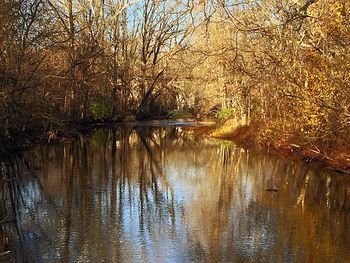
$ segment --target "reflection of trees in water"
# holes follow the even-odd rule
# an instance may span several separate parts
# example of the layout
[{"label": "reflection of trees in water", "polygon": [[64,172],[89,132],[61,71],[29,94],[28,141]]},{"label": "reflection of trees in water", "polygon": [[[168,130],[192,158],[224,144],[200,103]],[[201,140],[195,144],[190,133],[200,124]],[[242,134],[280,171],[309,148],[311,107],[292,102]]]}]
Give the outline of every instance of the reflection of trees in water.
[{"label": "reflection of trees in water", "polygon": [[[152,223],[158,216],[163,221],[167,221],[169,216],[174,219],[174,196],[166,181],[161,165],[150,149],[148,144],[152,141],[152,147],[160,147],[150,134],[138,133],[130,129],[113,129],[111,133],[101,130],[91,142],[81,141],[74,143],[67,142],[49,147],[41,147],[29,153],[39,158],[43,168],[37,172],[41,180],[35,180],[35,174],[29,166],[26,172],[31,171],[31,175],[26,178],[23,187],[17,182],[6,190],[2,189],[4,204],[9,201],[15,202],[11,207],[13,212],[22,215],[28,212],[34,214],[34,219],[27,216],[15,222],[21,222],[35,231],[31,231],[36,235],[38,228],[50,229],[47,235],[51,237],[51,241],[59,241],[60,255],[64,261],[77,255],[71,254],[84,252],[80,251],[75,252],[71,250],[72,236],[76,227],[76,213],[79,213],[79,223],[82,229],[89,229],[94,224],[109,221],[116,224],[115,229],[119,228],[123,230],[123,221],[130,220],[131,215],[125,215],[126,211],[133,210],[140,222],[138,223],[141,233],[152,232]],[[35,213],[45,209],[49,215],[51,222],[40,222],[40,216],[35,217]],[[94,245],[103,244],[108,233],[94,237]],[[75,242],[83,244],[87,237],[83,235],[76,238]],[[25,168],[22,164],[12,159],[3,164],[18,164]],[[17,202],[22,194],[27,204]],[[116,244],[113,245],[115,256],[119,254]],[[164,135],[162,131],[158,130],[159,138],[163,139]],[[45,204],[40,201],[38,197],[45,199]],[[57,231],[49,228],[52,223]],[[52,258],[58,255],[48,253]],[[143,219],[151,215],[155,218]],[[15,175],[12,170],[7,174]],[[100,251],[101,255],[108,251]],[[18,233],[26,232],[19,229]],[[28,154],[29,159],[35,159]],[[35,162],[31,167],[37,166]],[[158,149],[157,154],[162,152]],[[15,174],[22,174],[23,171]],[[43,189],[39,185],[44,185]]]},{"label": "reflection of trees in water", "polygon": [[[191,203],[190,211],[195,211],[194,218],[193,222],[198,224],[199,232],[203,241],[215,247],[207,249],[213,251],[213,255],[219,254],[222,248],[217,246],[226,236],[233,237],[225,241],[226,244],[232,244],[231,251],[237,251],[241,248],[247,248],[247,241],[242,236],[249,236],[254,242],[255,258],[262,258],[264,250],[264,243],[258,241],[264,236],[270,239],[268,256],[275,255],[285,256],[275,261],[279,262],[291,259],[297,254],[307,254],[309,261],[321,257],[330,259],[331,256],[338,255],[347,256],[346,247],[340,243],[349,243],[349,238],[341,229],[346,230],[349,207],[346,192],[349,187],[349,181],[340,176],[332,176],[320,170],[312,170],[303,166],[289,163],[273,156],[250,153],[235,148],[228,166],[215,166],[212,162],[204,168],[208,176],[201,178],[204,182],[199,190],[204,201],[195,204]],[[279,192],[275,194],[267,193],[265,189],[272,186],[278,187]],[[298,197],[304,190],[304,208],[299,207]],[[310,175],[310,181],[305,184],[305,173]],[[278,233],[278,241],[270,237]],[[211,194],[210,198],[205,198],[207,193]],[[339,224],[339,220],[341,221],[340,229],[336,229]],[[333,184],[329,183],[329,178],[333,179]],[[204,226],[197,222],[207,222]],[[236,222],[236,227],[232,227],[232,222]],[[250,228],[244,230],[242,235],[242,227]],[[272,253],[280,249],[281,253]],[[217,201],[210,204],[216,197]],[[215,231],[204,231],[210,229]],[[293,254],[288,256],[288,252]]]},{"label": "reflection of trees in water", "polygon": [[[36,257],[35,253],[27,254],[25,250],[21,251],[21,249],[28,248],[36,249],[37,234],[43,234],[45,238],[44,232],[34,213],[38,208],[41,197],[41,186],[34,173],[34,170],[39,168],[33,164],[32,158],[27,158],[21,154],[13,155],[12,156],[4,157],[0,160],[1,171],[0,176],[1,183],[0,192],[1,199],[0,206],[0,250],[4,249],[4,245],[7,249],[11,249],[4,244],[4,242],[10,241],[10,246],[14,239],[17,243],[17,250],[10,250],[11,254],[6,255],[4,260],[8,260],[10,256],[17,256],[22,253],[23,258],[27,258],[29,260],[34,260]],[[27,215],[26,216],[31,218],[34,224],[38,224],[37,233],[32,231],[23,224],[23,214],[20,210],[25,210]],[[30,175],[31,179],[30,181],[26,180],[28,175]],[[0,251],[1,253],[5,251]]]},{"label": "reflection of trees in water", "polygon": [[[35,251],[48,258],[60,258],[65,261],[72,260],[137,260],[138,255],[150,261],[156,257],[167,255],[174,244],[182,244],[177,246],[180,261],[185,259],[231,260],[242,261],[248,258],[265,259],[272,261],[295,260],[298,254],[303,255],[308,251],[309,260],[327,251],[328,255],[345,254],[344,247],[339,242],[349,242],[346,231],[349,207],[349,179],[339,176],[331,176],[321,170],[307,168],[303,165],[278,158],[271,154],[263,154],[236,148],[229,144],[220,144],[212,140],[195,138],[179,128],[139,127],[119,127],[99,131],[90,139],[39,147],[23,154],[21,158],[4,160],[1,165],[2,177],[18,178],[1,185],[1,214],[9,214],[16,220],[1,226],[10,237],[14,246],[25,248],[23,253],[35,257]],[[264,190],[272,186],[278,188],[278,193],[269,193]],[[18,251],[17,258],[25,256]],[[279,254],[281,258],[270,258]],[[318,240],[317,246],[313,243]]]}]

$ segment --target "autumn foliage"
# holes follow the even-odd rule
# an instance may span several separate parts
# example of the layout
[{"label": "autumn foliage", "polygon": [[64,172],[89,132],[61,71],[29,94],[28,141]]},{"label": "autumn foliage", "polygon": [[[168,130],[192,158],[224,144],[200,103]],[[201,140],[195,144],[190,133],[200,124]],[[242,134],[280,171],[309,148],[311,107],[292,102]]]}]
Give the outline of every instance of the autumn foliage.
[{"label": "autumn foliage", "polygon": [[334,146],[341,147],[341,153],[349,150],[350,93],[350,2],[346,0],[256,0],[170,1],[101,1],[67,0],[59,2],[44,0],[5,0],[0,9],[0,89],[0,104],[1,132],[3,140],[14,140],[23,133],[38,130],[46,132],[64,127],[66,122],[79,122],[89,120],[121,120],[130,117],[140,119],[157,116],[165,116],[175,110],[198,114],[232,118],[241,124],[258,123],[257,139],[274,144],[286,144],[311,145],[316,148],[326,144],[328,150]]}]

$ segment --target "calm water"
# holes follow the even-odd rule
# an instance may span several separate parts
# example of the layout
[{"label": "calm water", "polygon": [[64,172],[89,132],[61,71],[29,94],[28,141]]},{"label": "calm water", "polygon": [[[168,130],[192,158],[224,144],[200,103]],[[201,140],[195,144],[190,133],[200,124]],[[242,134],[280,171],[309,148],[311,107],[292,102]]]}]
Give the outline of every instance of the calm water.
[{"label": "calm water", "polygon": [[[350,177],[334,174],[322,169],[308,166],[298,161],[284,159],[273,154],[243,150],[228,142],[193,136],[180,127],[121,127],[99,130],[90,138],[38,147],[15,157],[9,157],[1,161],[0,209],[1,219],[11,220],[1,225],[0,238],[8,237],[10,254],[0,257],[0,261],[37,262],[263,262],[350,262]],[[265,189],[276,187],[279,192],[270,192]]]}]

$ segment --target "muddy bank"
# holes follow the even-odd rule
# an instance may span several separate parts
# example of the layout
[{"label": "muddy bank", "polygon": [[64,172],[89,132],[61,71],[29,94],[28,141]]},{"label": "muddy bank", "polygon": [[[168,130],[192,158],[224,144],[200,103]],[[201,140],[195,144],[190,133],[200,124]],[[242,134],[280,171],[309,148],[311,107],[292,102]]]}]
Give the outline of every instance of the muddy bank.
[{"label": "muddy bank", "polygon": [[244,148],[258,147],[263,149],[276,151],[282,155],[290,157],[297,157],[308,163],[313,162],[341,173],[350,175],[350,147],[344,143],[342,144],[330,141],[330,139],[314,144],[308,144],[302,145],[297,143],[286,141],[282,142],[278,142],[264,138],[263,139],[259,136],[261,129],[261,125],[257,123],[248,125],[235,124],[234,122],[229,120],[225,122],[221,122],[211,125],[204,125],[187,128],[192,132],[197,135],[209,136],[215,138],[233,141],[237,145]]}]

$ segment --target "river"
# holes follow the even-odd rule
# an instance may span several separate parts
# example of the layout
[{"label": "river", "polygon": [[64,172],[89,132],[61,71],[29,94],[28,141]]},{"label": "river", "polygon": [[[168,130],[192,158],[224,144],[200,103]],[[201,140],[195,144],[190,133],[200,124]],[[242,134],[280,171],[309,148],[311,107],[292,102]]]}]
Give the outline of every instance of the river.
[{"label": "river", "polygon": [[231,142],[195,136],[181,126],[164,125],[158,126],[136,125],[123,125],[112,128],[97,129],[89,138],[39,146],[27,151],[11,156],[3,157],[1,161],[0,209],[1,217],[0,238],[8,240],[8,254],[0,257],[1,262],[210,262],[350,262],[350,177],[334,173],[323,168],[258,150],[238,148]]}]

